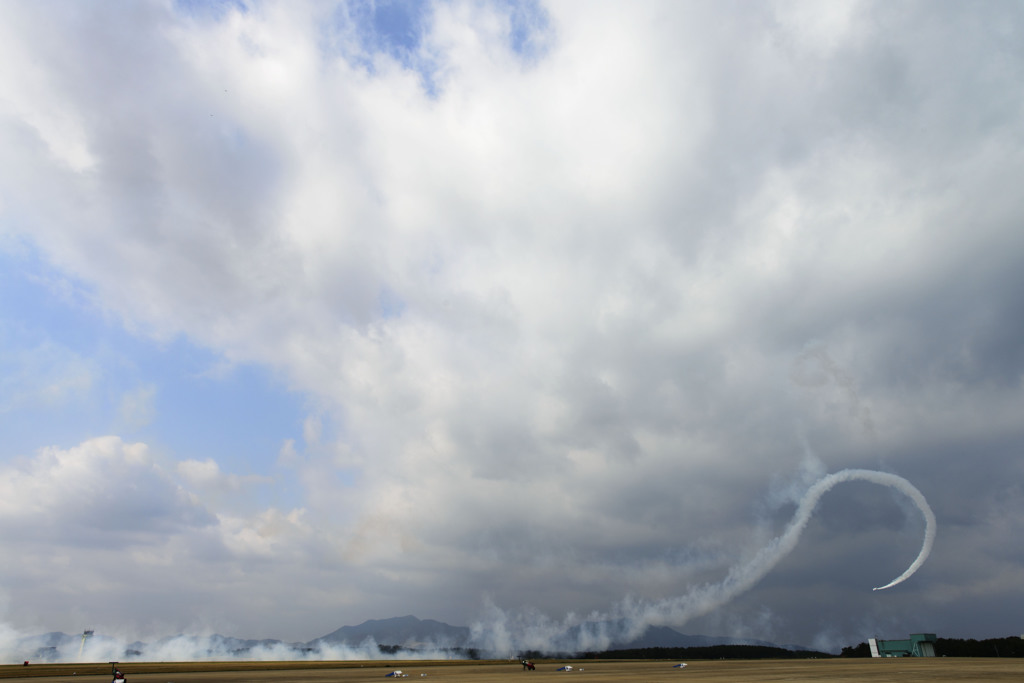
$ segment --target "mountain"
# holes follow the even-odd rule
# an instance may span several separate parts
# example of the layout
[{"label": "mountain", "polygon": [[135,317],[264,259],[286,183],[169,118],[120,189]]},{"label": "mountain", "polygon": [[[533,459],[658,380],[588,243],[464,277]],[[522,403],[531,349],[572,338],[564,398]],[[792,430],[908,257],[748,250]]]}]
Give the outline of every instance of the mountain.
[{"label": "mountain", "polygon": [[322,642],[335,644],[346,643],[355,647],[371,637],[378,645],[394,645],[412,648],[427,646],[446,648],[466,647],[470,636],[470,628],[455,626],[429,619],[421,620],[411,615],[406,616],[380,620],[369,620],[357,626],[344,626],[307,644],[311,648]]}]

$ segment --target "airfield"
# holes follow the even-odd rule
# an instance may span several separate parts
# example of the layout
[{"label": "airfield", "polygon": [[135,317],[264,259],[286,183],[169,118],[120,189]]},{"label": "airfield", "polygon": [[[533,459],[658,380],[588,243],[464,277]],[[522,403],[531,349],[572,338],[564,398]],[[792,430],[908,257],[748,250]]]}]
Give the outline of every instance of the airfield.
[{"label": "airfield", "polygon": [[[690,683],[716,681],[819,681],[897,683],[948,681],[1024,681],[1024,659],[1004,658],[903,658],[893,659],[724,660],[690,660],[685,668],[673,668],[675,660],[536,660],[537,671],[526,671],[515,661],[268,662],[123,663],[119,666],[130,683],[322,683],[393,680],[385,675],[401,669],[407,680],[477,682],[556,680],[607,683],[628,681]],[[0,665],[0,678],[10,682],[59,683],[110,683],[110,664],[37,664],[28,666]],[[556,671],[567,663],[573,667],[573,671]]]}]

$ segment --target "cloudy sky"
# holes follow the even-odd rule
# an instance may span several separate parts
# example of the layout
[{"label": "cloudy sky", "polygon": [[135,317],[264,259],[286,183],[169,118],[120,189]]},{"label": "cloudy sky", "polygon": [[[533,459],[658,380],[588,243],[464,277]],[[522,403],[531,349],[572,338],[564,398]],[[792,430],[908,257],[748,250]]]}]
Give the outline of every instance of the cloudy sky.
[{"label": "cloudy sky", "polygon": [[1024,633],[1024,192],[1024,8],[1017,2],[553,2],[497,0],[265,2],[0,0],[0,622],[9,633],[95,630],[139,639],[187,631],[305,641],[362,620],[408,614],[454,623],[574,619],[691,594],[719,583],[781,533],[813,481],[846,468],[881,470],[910,480],[934,508],[939,530],[931,557],[911,579],[887,591],[870,591],[902,573],[921,548],[925,519],[904,493],[866,481],[843,483],[824,495],[796,548],[749,590],[675,628],[688,633],[746,636],[830,648],[921,631],[976,639]]}]

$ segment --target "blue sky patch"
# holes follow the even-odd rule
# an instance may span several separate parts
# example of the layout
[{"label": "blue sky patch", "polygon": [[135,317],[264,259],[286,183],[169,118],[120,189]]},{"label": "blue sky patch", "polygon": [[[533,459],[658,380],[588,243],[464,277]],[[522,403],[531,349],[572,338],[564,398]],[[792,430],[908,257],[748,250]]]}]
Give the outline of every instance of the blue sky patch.
[{"label": "blue sky patch", "polygon": [[0,251],[0,337],[2,341],[0,423],[8,454],[26,455],[48,445],[68,447],[90,438],[110,434],[154,444],[177,459],[216,460],[224,471],[241,474],[263,474],[273,470],[281,445],[289,438],[301,443],[304,400],[265,368],[249,365],[226,366],[222,358],[180,337],[166,344],[127,333],[116,320],[89,305],[81,286],[51,270],[30,251],[15,253]]}]

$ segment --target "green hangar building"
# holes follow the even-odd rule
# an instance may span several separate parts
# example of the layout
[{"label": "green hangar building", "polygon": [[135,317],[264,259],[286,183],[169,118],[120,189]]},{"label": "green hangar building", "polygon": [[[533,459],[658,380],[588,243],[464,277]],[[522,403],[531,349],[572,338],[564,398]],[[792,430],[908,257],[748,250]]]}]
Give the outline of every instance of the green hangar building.
[{"label": "green hangar building", "polygon": [[872,657],[935,657],[935,651],[934,645],[937,641],[936,635],[929,633],[921,633],[917,634],[911,634],[908,640],[884,640],[872,638],[868,641]]}]

